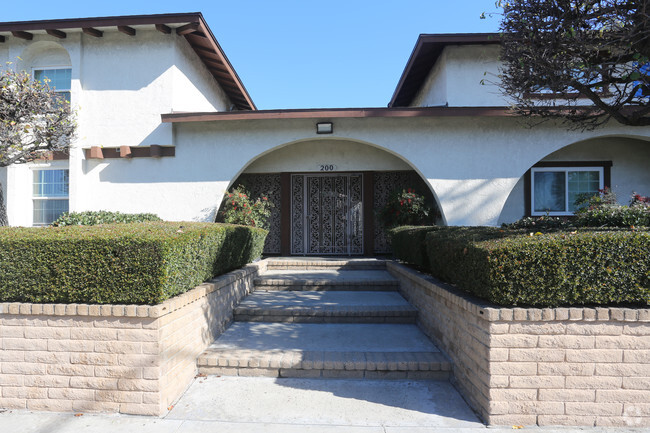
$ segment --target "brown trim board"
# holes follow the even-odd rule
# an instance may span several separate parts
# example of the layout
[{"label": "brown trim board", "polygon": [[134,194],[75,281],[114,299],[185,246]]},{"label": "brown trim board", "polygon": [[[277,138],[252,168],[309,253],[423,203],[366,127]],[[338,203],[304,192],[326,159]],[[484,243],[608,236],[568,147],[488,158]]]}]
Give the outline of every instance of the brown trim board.
[{"label": "brown trim board", "polygon": [[221,112],[209,112],[173,113],[161,114],[162,123],[210,122],[215,121],[288,119],[325,119],[348,118],[369,118],[376,117],[380,118],[397,117],[457,117],[461,116],[472,117],[480,116],[495,117],[503,117],[514,116],[508,107],[443,107],[417,107],[395,108],[353,108],[319,109],[266,110]]}]

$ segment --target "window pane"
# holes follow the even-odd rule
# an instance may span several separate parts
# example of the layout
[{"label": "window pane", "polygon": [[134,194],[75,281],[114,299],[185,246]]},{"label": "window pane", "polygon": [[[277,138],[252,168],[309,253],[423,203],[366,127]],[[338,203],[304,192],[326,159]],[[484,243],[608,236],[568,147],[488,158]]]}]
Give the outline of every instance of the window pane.
[{"label": "window pane", "polygon": [[534,172],[534,212],[562,212],[566,211],[565,205],[566,193],[566,181],[565,172],[538,171],[540,172]]},{"label": "window pane", "polygon": [[64,69],[54,69],[38,70],[34,70],[34,79],[38,81],[43,81],[47,79],[49,80],[48,84],[50,88],[53,88],[57,90],[69,90],[71,87],[71,69],[68,68]]},{"label": "window pane", "polygon": [[34,197],[67,197],[69,193],[69,170],[35,170],[33,173],[34,178],[33,189],[33,193]]},{"label": "window pane", "polygon": [[573,212],[579,208],[575,203],[577,199],[581,198],[585,195],[595,195],[598,191],[600,187],[600,171],[568,171],[569,179],[569,210]]},{"label": "window pane", "polygon": [[35,199],[34,204],[33,221],[34,225],[49,225],[59,217],[63,213],[68,211],[69,205],[69,201],[65,199],[63,200],[47,200]]}]

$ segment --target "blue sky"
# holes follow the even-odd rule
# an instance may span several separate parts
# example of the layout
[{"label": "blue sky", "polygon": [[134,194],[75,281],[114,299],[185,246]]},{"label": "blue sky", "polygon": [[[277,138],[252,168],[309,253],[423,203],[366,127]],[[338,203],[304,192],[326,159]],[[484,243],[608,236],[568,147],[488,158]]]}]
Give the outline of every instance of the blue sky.
[{"label": "blue sky", "polygon": [[480,20],[480,13],[496,11],[493,0],[331,0],[315,2],[310,0],[166,1],[117,0],[105,1],[51,1],[31,0],[27,2],[5,2],[0,13],[0,21],[11,21],[180,12],[201,12],[241,78],[259,109],[287,108],[382,107],[388,103],[419,34],[431,33],[493,32],[498,30],[499,16]]}]

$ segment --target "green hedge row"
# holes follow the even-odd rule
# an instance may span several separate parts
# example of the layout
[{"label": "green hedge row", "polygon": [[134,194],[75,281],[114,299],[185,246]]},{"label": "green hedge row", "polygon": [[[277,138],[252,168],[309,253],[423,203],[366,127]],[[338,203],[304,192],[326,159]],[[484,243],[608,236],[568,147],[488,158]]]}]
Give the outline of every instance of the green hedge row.
[{"label": "green hedge row", "polygon": [[149,222],[145,223],[37,228],[0,228],[0,301],[48,303],[145,304],[156,304],[186,291],[215,276],[240,267],[260,257],[267,232],[257,228],[211,223],[197,223]]},{"label": "green hedge row", "polygon": [[391,247],[394,255],[404,262],[415,266],[420,269],[427,270],[429,267],[429,261],[427,253],[426,238],[427,233],[440,229],[440,226],[400,226],[388,230]]},{"label": "green hedge row", "polygon": [[[479,297],[500,305],[515,306],[555,307],[573,305],[604,305],[623,304],[650,305],[650,231],[593,231],[589,230],[530,235],[530,231],[501,229],[486,227],[444,227],[427,232],[425,239],[429,264],[428,271],[433,275]],[[412,250],[416,250],[422,231],[412,231]],[[413,253],[409,251],[403,261],[413,260]]]},{"label": "green hedge row", "polygon": [[85,211],[81,212],[66,212],[51,224],[54,226],[89,225],[108,224],[119,223],[129,223],[153,221],[163,221],[157,215],[150,213],[143,213],[133,214],[109,211]]}]

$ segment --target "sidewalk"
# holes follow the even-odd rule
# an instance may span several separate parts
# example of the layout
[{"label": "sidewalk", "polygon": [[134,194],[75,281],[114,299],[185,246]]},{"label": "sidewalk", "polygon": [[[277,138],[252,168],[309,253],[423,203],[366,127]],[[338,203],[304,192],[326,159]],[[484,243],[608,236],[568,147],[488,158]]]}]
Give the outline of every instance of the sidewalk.
[{"label": "sidewalk", "polygon": [[[213,432],[326,433],[339,432],[362,433],[504,433],[513,431],[512,426],[488,429],[479,420],[449,383],[438,381],[377,381],[212,377],[197,379],[166,416],[161,418],[108,414],[82,414],[17,411],[0,412],[0,433],[204,433]],[[650,429],[603,428],[524,427],[522,431],[553,433],[646,432]]]}]

